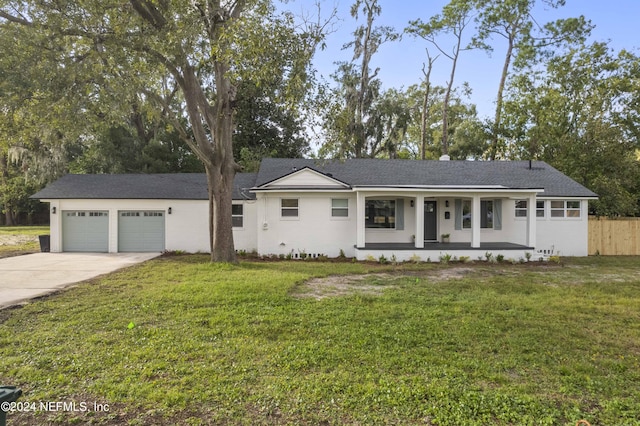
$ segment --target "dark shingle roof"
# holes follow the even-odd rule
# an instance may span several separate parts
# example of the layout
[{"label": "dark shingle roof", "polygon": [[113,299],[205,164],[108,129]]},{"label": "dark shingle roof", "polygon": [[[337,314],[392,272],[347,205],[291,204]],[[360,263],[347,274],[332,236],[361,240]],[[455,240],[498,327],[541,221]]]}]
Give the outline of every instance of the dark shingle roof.
[{"label": "dark shingle roof", "polygon": [[[556,197],[596,197],[597,195],[544,162],[534,161],[530,170],[528,161],[439,161],[356,159],[340,161],[297,159],[263,159],[258,173],[240,173],[235,176],[233,199],[255,199],[255,194],[249,192],[248,188],[258,187],[300,169],[308,167],[321,173],[330,174],[333,178],[352,186],[441,186],[445,187],[500,186],[511,189],[545,189],[541,196]],[[185,199],[204,200],[208,198],[205,174],[133,174],[113,175],[101,174],[97,175],[67,175],[49,185],[31,197],[37,199]]]},{"label": "dark shingle roof", "polygon": [[597,195],[544,162],[533,160],[531,170],[528,161],[429,161],[409,160],[353,159],[341,161],[298,159],[263,159],[256,181],[256,186],[261,186],[293,171],[308,167],[322,173],[329,174],[334,178],[353,186],[448,186],[453,187],[476,186],[493,186],[498,185],[512,189],[544,188],[544,192],[540,196],[559,197],[596,197]]},{"label": "dark shingle roof", "polygon": [[[201,173],[191,174],[112,174],[78,175],[70,174],[62,177],[31,197],[35,199],[181,199],[204,200],[208,199],[206,174]],[[256,173],[240,173],[235,176],[234,183],[233,199],[255,199],[255,195],[246,191],[255,185]]]}]

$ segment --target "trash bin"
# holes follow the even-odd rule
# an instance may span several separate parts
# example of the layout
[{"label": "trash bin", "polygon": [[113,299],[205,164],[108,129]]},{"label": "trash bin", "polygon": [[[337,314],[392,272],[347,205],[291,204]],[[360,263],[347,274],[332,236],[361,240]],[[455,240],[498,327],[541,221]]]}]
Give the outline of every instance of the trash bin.
[{"label": "trash bin", "polygon": [[10,403],[15,401],[21,396],[22,392],[21,390],[15,387],[11,386],[0,386],[0,426],[6,426],[6,418],[7,412],[4,410],[2,408],[3,403]]},{"label": "trash bin", "polygon": [[40,247],[41,252],[50,252],[50,235],[39,235],[39,239]]}]

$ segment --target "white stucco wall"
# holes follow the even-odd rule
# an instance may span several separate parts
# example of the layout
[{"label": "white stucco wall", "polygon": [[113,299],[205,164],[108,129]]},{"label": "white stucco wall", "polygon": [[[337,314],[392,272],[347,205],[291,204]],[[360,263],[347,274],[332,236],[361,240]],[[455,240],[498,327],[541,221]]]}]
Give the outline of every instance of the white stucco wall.
[{"label": "white stucco wall", "polygon": [[580,200],[581,213],[579,218],[554,218],[550,216],[550,204],[548,198],[545,203],[546,210],[544,219],[538,218],[537,225],[537,250],[551,250],[553,254],[557,254],[561,256],[588,256],[588,200]]},{"label": "white stucco wall", "polygon": [[[97,210],[109,212],[109,252],[118,252],[118,211],[127,210],[159,210],[165,212],[165,249],[169,251],[181,250],[192,253],[199,252],[209,252],[208,202],[203,200],[95,200],[74,199],[70,200],[42,200],[50,203],[50,220],[51,252],[62,252],[62,212],[69,210]],[[244,226],[240,229],[234,229],[234,243],[237,250],[253,251],[257,249],[256,236],[256,208],[255,201],[234,201],[234,203],[244,204]],[[51,213],[55,206],[56,214]],[[169,206],[173,212],[168,214]]]},{"label": "white stucco wall", "polygon": [[[322,254],[332,257],[338,256],[342,249],[347,256],[355,256],[356,232],[356,193],[340,191],[311,193],[302,192],[266,192],[257,194],[258,199],[251,201],[233,201],[244,205],[243,227],[233,229],[236,250],[255,251],[263,255],[295,253]],[[118,247],[117,234],[118,210],[159,210],[167,212],[172,207],[172,214],[165,214],[165,250],[182,250],[188,252],[209,252],[208,203],[204,200],[43,200],[50,203],[51,252],[62,251],[62,212],[66,210],[109,210],[109,252],[116,252]],[[581,218],[551,218],[549,199],[545,199],[545,218],[536,218],[536,250],[543,250],[564,256],[586,256],[588,252],[588,200],[581,200]],[[481,242],[510,242],[527,245],[527,218],[515,218],[515,195],[510,198],[502,198],[502,230],[481,229]],[[404,198],[404,229],[365,229],[365,243],[386,242],[410,243],[416,231],[416,208],[410,204],[415,194],[405,194],[401,197],[393,194],[382,194],[375,197],[393,199]],[[469,242],[471,238],[471,229],[455,230],[455,201],[456,195],[436,196],[438,215],[438,240],[443,233],[451,233],[451,242]],[[281,198],[297,198],[299,202],[299,217],[281,217]],[[348,218],[331,217],[332,198],[349,199]],[[445,212],[449,212],[449,219],[445,219]],[[55,206],[56,214],[51,213]]]},{"label": "white stucco wall", "polygon": [[[297,254],[304,252],[309,255],[314,254],[322,254],[331,257],[337,257],[342,249],[347,256],[355,256],[356,226],[356,199],[355,194],[348,192],[331,192],[315,193],[293,192],[269,192],[257,194],[258,252],[263,255],[276,254]],[[291,199],[298,199],[298,217],[281,217],[281,202],[282,198]],[[348,199],[348,217],[331,217],[332,198]]]}]

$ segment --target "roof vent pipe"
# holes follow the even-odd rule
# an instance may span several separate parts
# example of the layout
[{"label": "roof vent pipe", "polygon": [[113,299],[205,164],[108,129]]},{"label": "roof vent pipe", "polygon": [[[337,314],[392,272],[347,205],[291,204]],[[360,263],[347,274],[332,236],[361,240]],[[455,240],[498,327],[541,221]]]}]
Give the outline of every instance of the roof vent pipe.
[{"label": "roof vent pipe", "polygon": [[441,161],[450,161],[450,156],[446,154],[442,155],[439,159]]},{"label": "roof vent pipe", "polygon": [[533,160],[529,159],[529,170],[532,170],[532,161]]}]

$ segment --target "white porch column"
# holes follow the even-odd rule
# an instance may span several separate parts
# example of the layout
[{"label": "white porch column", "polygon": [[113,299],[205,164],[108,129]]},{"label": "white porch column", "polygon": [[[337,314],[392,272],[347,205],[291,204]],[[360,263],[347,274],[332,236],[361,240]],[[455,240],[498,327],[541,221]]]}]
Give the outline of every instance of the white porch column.
[{"label": "white porch column", "polygon": [[415,197],[415,248],[424,248],[424,195],[419,195]]},{"label": "white porch column", "polygon": [[528,247],[536,247],[536,233],[537,217],[536,200],[536,196],[537,195],[533,194],[529,196],[527,204],[527,238],[526,243]]},{"label": "white porch column", "polygon": [[366,209],[365,200],[365,196],[362,192],[358,191],[357,194],[356,219],[356,229],[357,227],[356,236],[356,246],[361,248],[365,246],[365,207]]},{"label": "white porch column", "polygon": [[472,230],[471,247],[474,248],[480,248],[481,230],[481,203],[479,195],[474,195],[472,200],[471,213],[471,232]]}]

